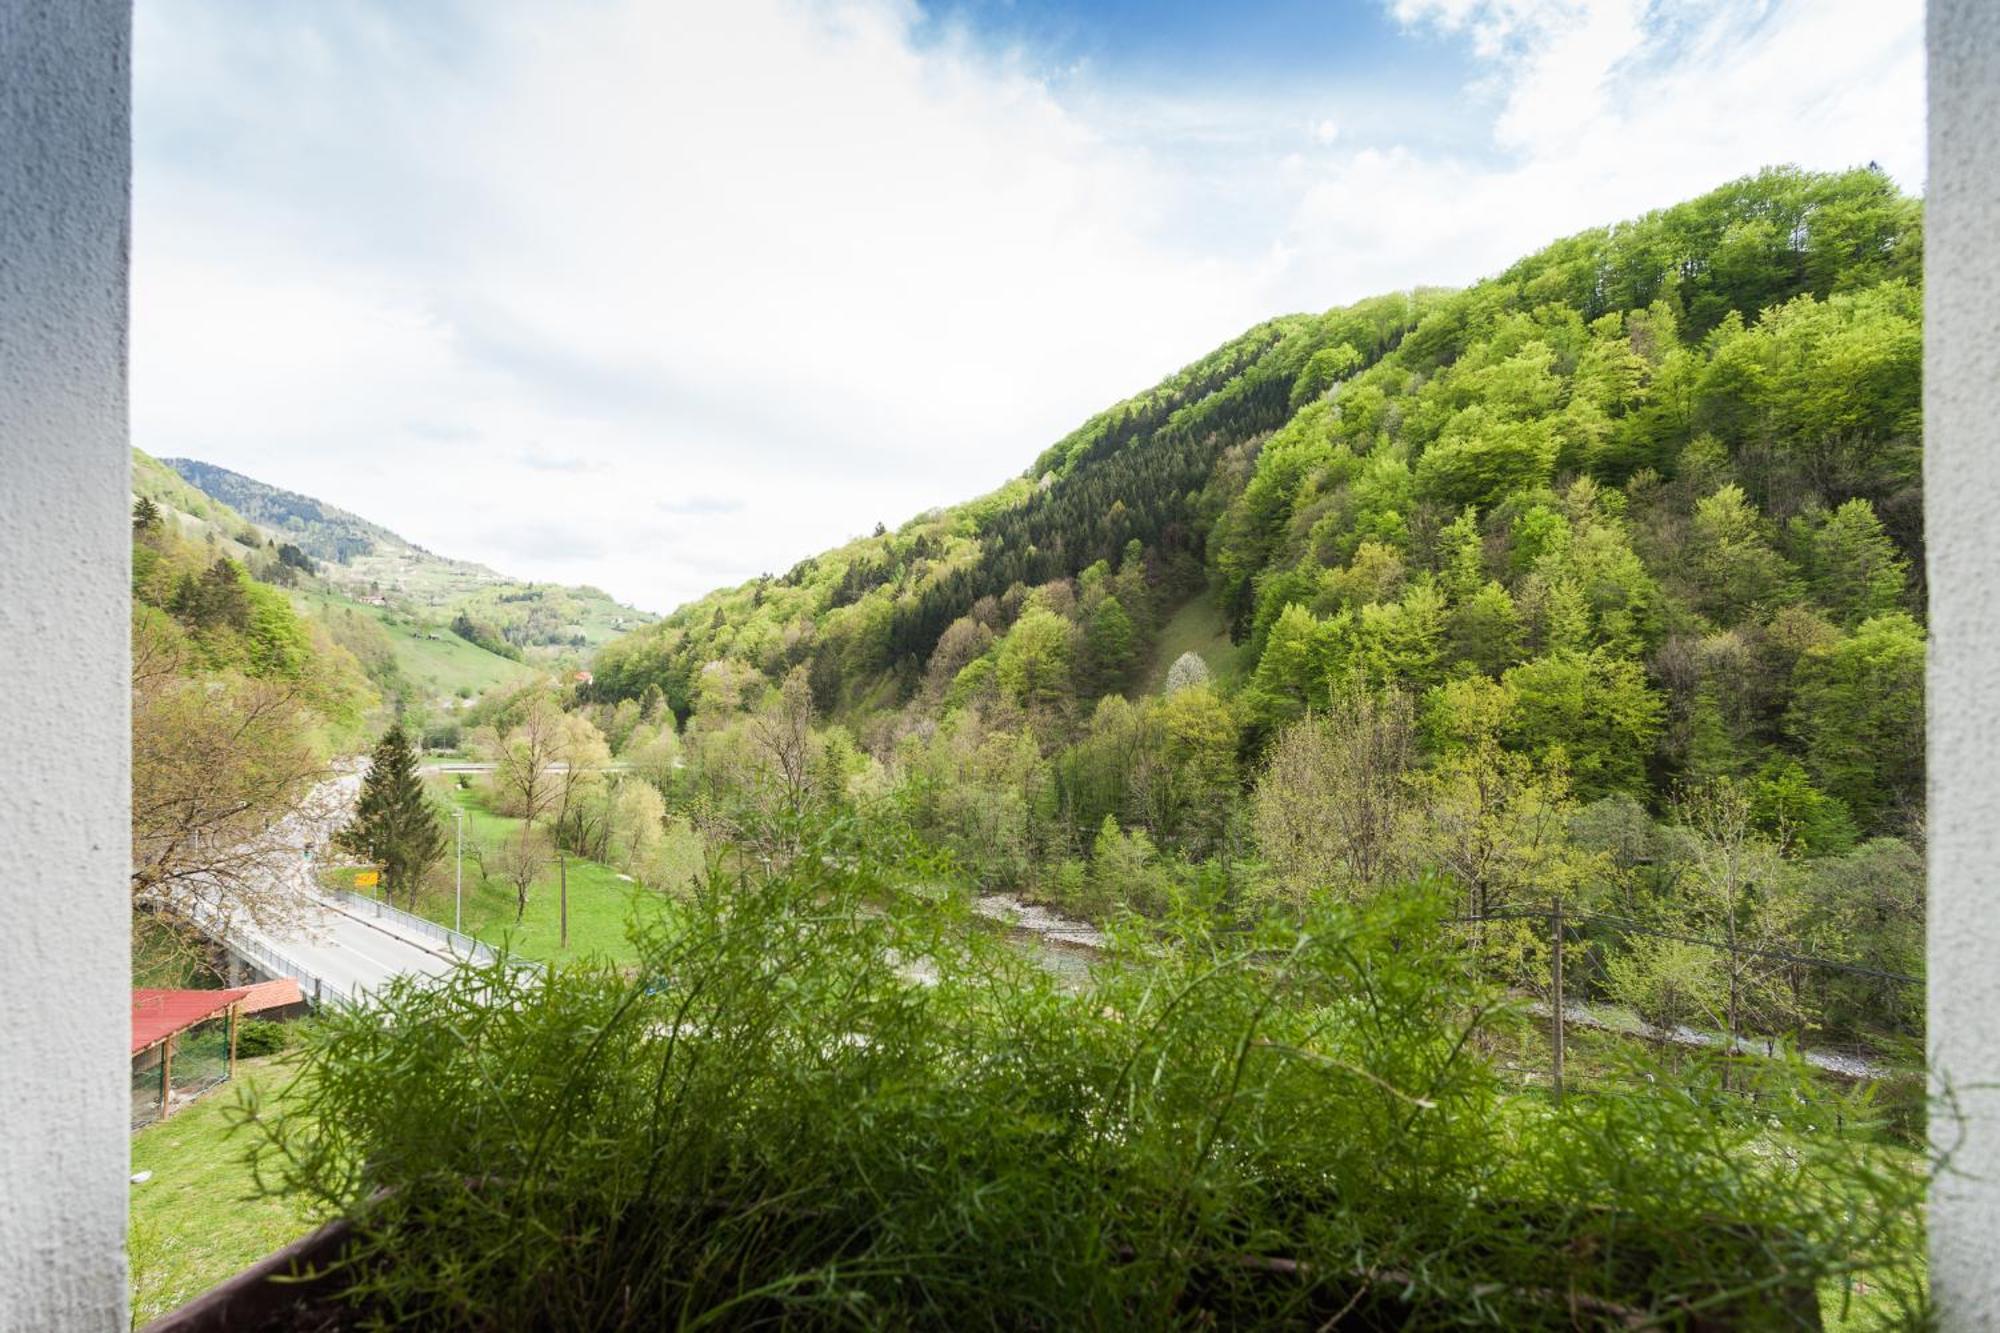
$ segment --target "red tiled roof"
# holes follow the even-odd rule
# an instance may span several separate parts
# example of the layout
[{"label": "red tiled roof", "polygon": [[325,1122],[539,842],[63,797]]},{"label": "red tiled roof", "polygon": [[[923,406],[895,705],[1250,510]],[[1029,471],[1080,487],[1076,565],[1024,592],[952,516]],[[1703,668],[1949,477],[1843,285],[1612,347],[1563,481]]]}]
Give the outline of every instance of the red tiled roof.
[{"label": "red tiled roof", "polygon": [[295,978],[286,977],[249,985],[240,990],[243,996],[242,1011],[246,1015],[253,1014],[302,1002],[303,998],[299,983]]},{"label": "red tiled roof", "polygon": [[135,988],[132,992],[132,1039],[131,1050],[134,1054],[223,1010],[246,995],[246,990],[180,990]]}]

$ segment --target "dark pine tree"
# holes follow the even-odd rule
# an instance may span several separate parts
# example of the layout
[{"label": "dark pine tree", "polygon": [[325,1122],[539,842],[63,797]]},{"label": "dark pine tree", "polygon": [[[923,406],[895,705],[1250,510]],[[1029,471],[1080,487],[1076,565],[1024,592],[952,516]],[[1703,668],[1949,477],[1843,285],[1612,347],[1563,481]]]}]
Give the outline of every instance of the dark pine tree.
[{"label": "dark pine tree", "polygon": [[413,909],[423,874],[444,855],[447,836],[417,773],[416,757],[400,724],[392,726],[377,744],[352,819],[337,835],[338,846],[373,863],[381,872],[383,897],[402,892]]}]

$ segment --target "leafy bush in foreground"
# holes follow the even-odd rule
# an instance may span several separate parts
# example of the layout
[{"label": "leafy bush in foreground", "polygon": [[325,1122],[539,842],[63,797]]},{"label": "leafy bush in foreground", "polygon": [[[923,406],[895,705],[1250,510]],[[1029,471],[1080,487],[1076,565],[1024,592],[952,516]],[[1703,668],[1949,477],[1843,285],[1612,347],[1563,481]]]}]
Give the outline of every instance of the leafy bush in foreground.
[{"label": "leafy bush in foreground", "polygon": [[638,974],[580,966],[539,975],[470,967],[435,989],[395,988],[377,1011],[334,1016],[313,1037],[292,1113],[258,1120],[264,1179],[357,1219],[354,1296],[376,1319],[440,1327],[1317,1327],[1341,1317],[1352,1327],[1817,1326],[1816,1287],[1856,1272],[1916,1317],[1919,1174],[1832,1133],[1833,1112],[1781,1067],[1760,1091],[1768,1113],[1752,1123],[1697,1076],[1550,1107],[1538,1095],[1509,1095],[1475,1051],[1496,999],[1468,978],[1429,894],[1413,893],[1250,935],[1213,933],[1198,912],[1125,951],[1073,994],[939,904],[905,903],[831,856],[801,870],[701,893],[645,938]]}]

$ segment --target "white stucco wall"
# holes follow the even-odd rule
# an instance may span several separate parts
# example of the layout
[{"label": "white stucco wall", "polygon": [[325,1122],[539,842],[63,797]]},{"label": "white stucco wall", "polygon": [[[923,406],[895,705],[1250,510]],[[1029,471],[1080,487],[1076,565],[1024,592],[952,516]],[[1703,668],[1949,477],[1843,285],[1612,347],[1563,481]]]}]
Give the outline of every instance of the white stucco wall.
[{"label": "white stucco wall", "polygon": [[126,1327],[125,1217],[129,1152],[128,697],[129,473],[125,380],[129,172],[130,0],[0,0],[0,658],[9,679],[0,715],[0,1108],[0,1330],[112,1330]]},{"label": "white stucco wall", "polygon": [[1967,1118],[1963,1127],[1934,1115],[1933,1138],[1940,1149],[1953,1149],[1956,1169],[1934,1183],[1931,1213],[1933,1289],[1948,1329],[2000,1328],[2000,982],[2000,5],[1991,0],[1932,0],[1929,19],[1930,151],[1926,233],[1926,515],[1932,639],[1929,666],[1929,1019],[1936,1085],[1956,1089]]}]

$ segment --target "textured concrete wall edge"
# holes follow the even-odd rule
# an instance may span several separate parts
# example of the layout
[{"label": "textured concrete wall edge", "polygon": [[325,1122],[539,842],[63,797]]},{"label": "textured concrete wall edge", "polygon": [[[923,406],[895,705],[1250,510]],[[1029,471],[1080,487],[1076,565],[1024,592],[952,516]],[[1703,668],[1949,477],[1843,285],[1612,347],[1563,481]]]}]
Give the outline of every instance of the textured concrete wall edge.
[{"label": "textured concrete wall edge", "polygon": [[129,452],[125,394],[130,135],[130,0],[0,0],[0,476],[0,659],[7,663],[11,703],[0,711],[0,751],[10,759],[0,782],[0,847],[5,853],[6,929],[0,929],[0,1068],[0,1329],[107,1330],[127,1326],[126,1222],[129,1103],[129,670]]},{"label": "textured concrete wall edge", "polygon": [[1955,1095],[1965,1119],[1933,1116],[1933,1143],[1953,1156],[1933,1185],[1930,1216],[1932,1287],[1945,1328],[2000,1328],[2000,1077],[2000,905],[1994,895],[2000,862],[2000,545],[1992,538],[2000,508],[2000,458],[1990,444],[2000,409],[2000,144],[2000,7],[1987,0],[1933,0],[1929,14],[1930,152],[1926,229],[1925,495],[1932,640],[1929,667],[1929,1010],[1934,1086]]}]

